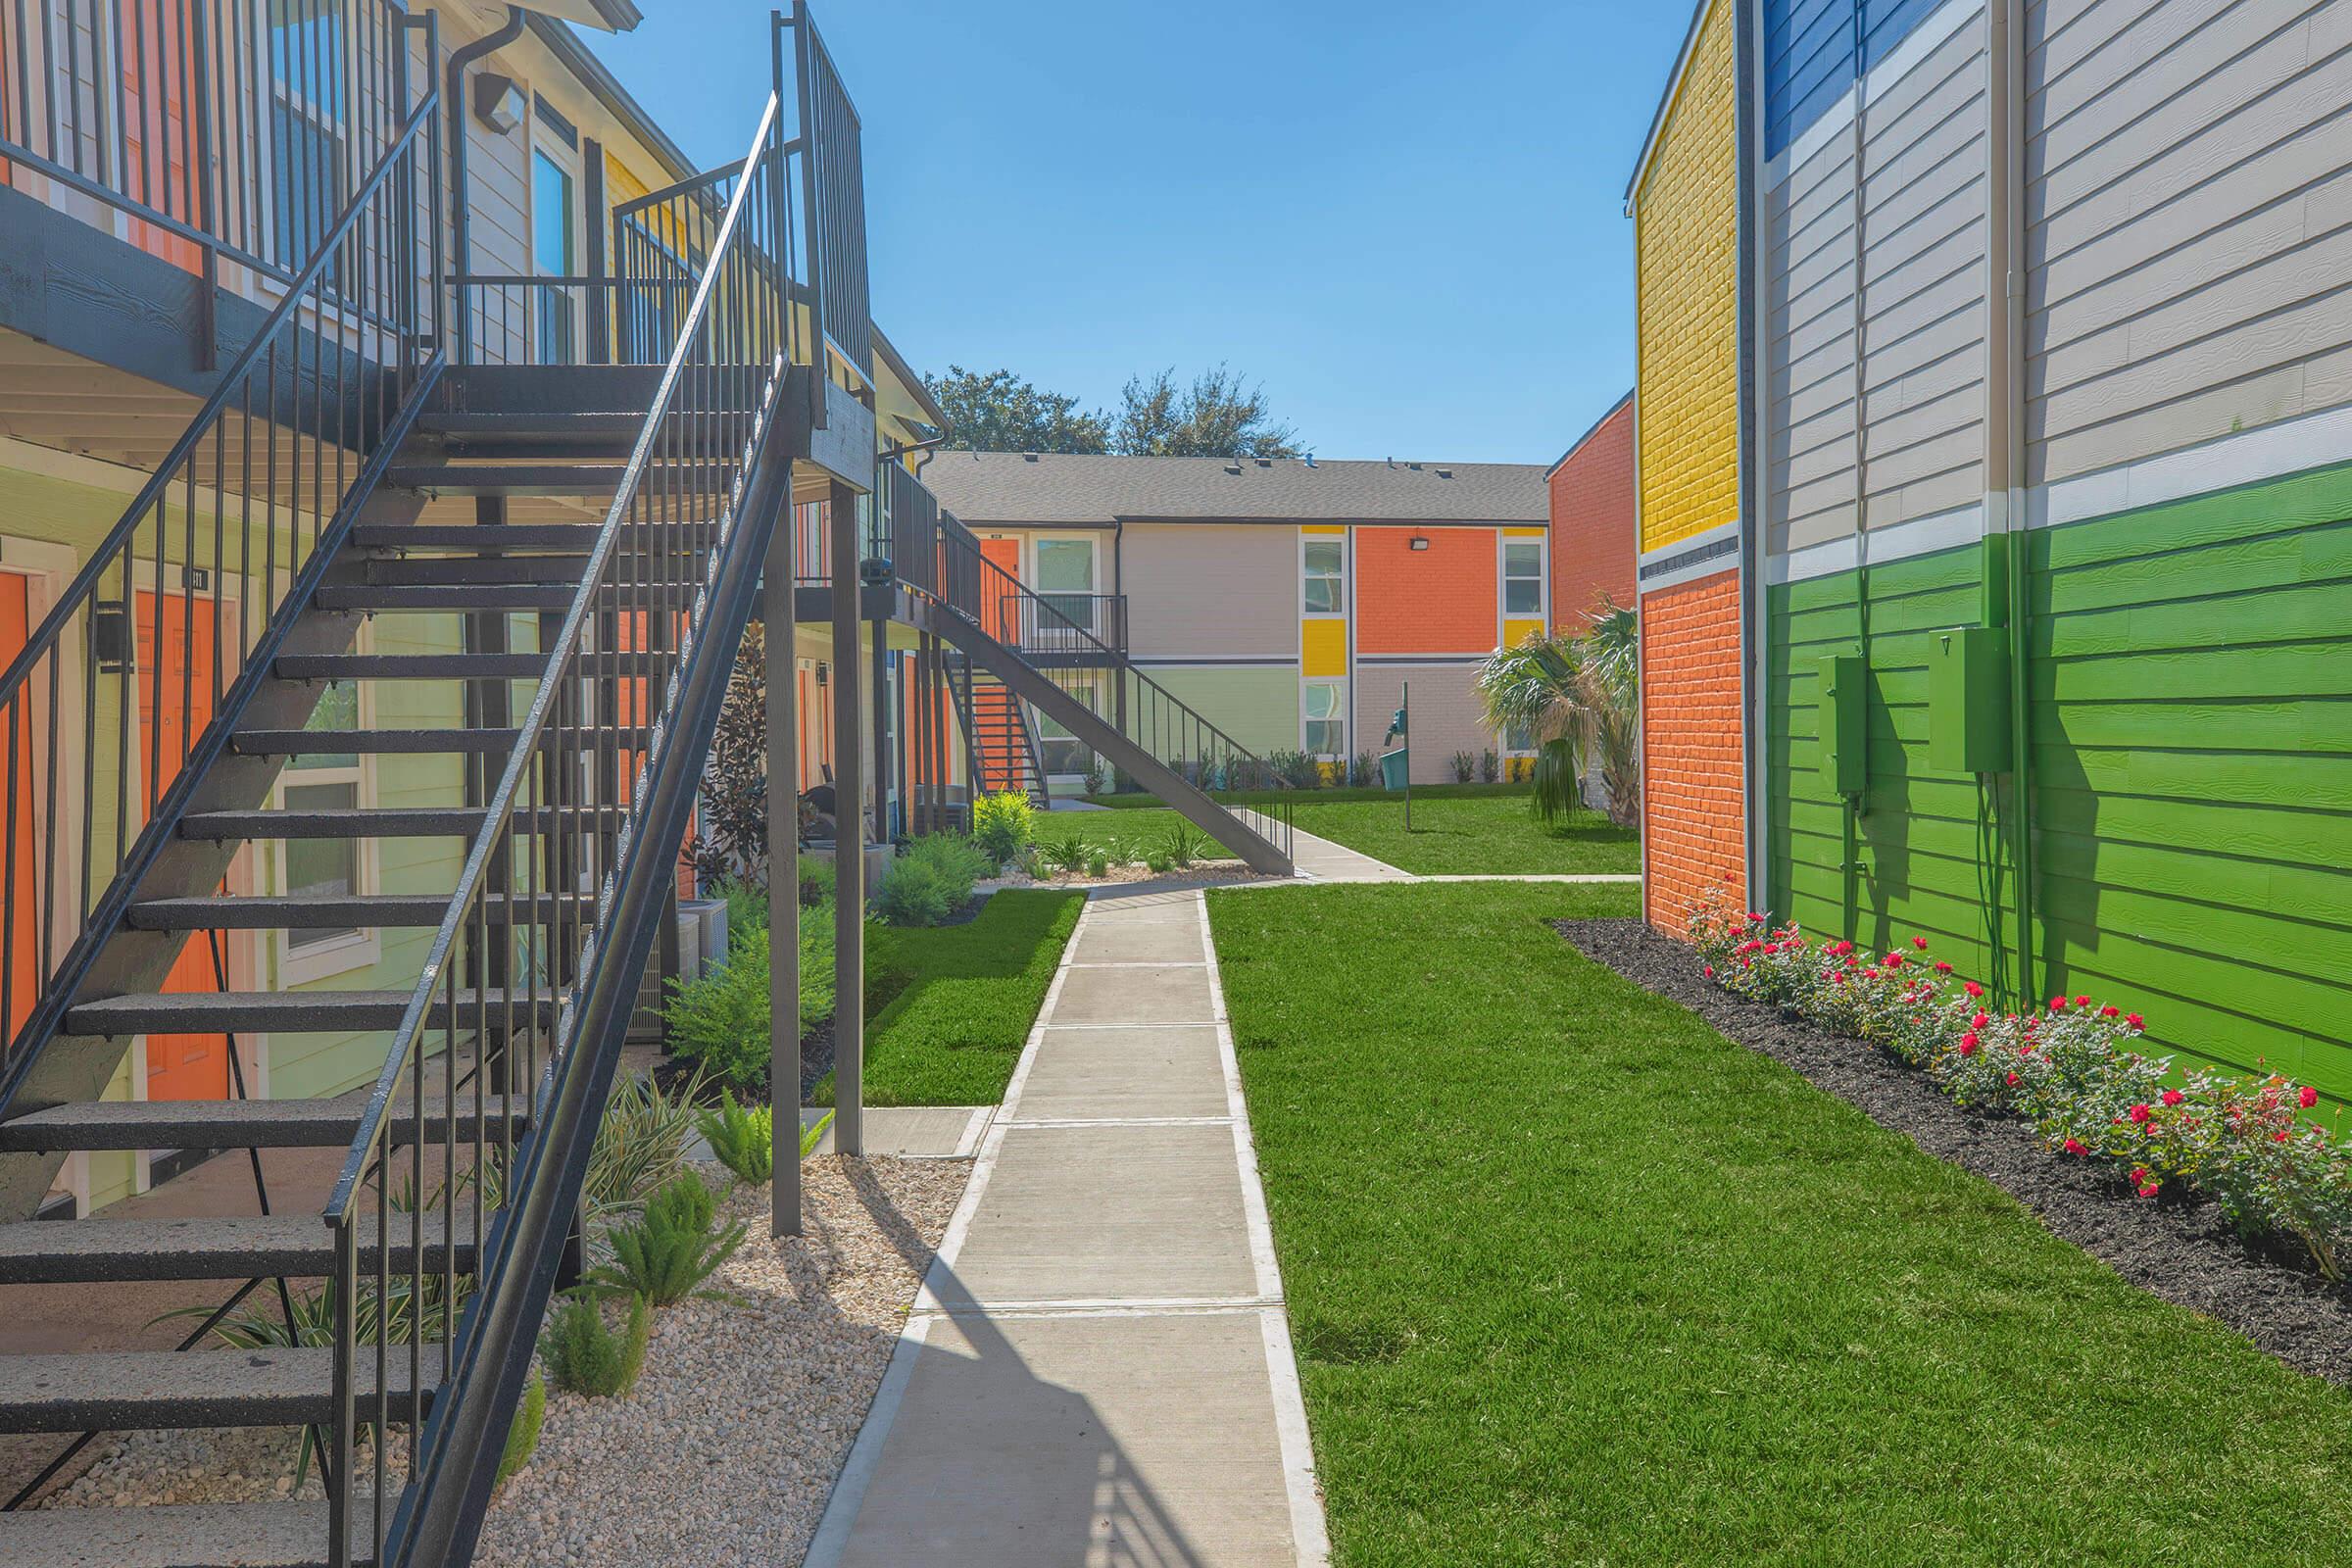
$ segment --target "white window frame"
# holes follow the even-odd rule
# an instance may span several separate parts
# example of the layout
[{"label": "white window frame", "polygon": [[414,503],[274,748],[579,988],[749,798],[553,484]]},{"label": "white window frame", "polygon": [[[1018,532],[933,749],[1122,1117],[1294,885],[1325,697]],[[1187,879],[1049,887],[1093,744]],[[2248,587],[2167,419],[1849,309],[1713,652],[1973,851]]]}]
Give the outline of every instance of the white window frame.
[{"label": "white window frame", "polygon": [[[1348,548],[1350,535],[1347,533],[1309,533],[1301,531],[1298,537],[1299,612],[1302,619],[1346,619],[1350,599],[1352,576]],[[1307,600],[1307,587],[1310,577],[1307,567],[1307,551],[1314,545],[1328,545],[1338,550],[1340,557],[1340,568],[1335,580],[1334,608],[1327,610],[1310,609]],[[1311,580],[1323,580],[1317,573]]]},{"label": "white window frame", "polygon": [[[1502,622],[1534,619],[1547,624],[1545,541],[1540,538],[1515,538],[1505,535],[1499,540],[1498,564],[1498,606]],[[1510,586],[1513,582],[1530,580],[1531,574],[1510,571],[1510,557],[1513,546],[1531,547],[1535,552],[1536,562],[1532,579],[1536,585],[1536,610],[1527,612],[1513,612],[1509,604]]]},{"label": "white window frame", "polygon": [[[530,265],[524,270],[534,276],[577,275],[585,248],[586,172],[579,151],[540,131],[533,105],[526,186],[530,211],[527,216],[525,250]],[[566,242],[572,261],[564,273],[543,271],[538,254],[539,199],[537,169],[541,156],[565,174],[569,182],[570,196]],[[568,290],[553,293],[534,289],[528,324],[530,364],[550,365],[541,328],[550,297],[559,301],[570,319],[569,359],[564,363],[576,362],[586,341],[586,318],[578,293]]]},{"label": "white window frame", "polygon": [[[1345,762],[1349,755],[1347,749],[1350,737],[1348,681],[1343,676],[1302,678],[1300,688],[1299,750],[1320,760],[1334,760]],[[1320,751],[1309,742],[1310,726],[1317,723],[1337,724],[1340,747],[1337,751]],[[1333,695],[1333,711],[1328,719],[1316,719],[1309,716],[1306,693],[1317,688],[1329,689]]]},{"label": "white window frame", "polygon": [[[1091,635],[1102,636],[1102,628],[1096,624],[1102,577],[1102,559],[1093,533],[1072,533],[1064,534],[1034,534],[1026,541],[1025,584],[1033,594],[1049,602],[1082,594],[1085,598],[1084,614],[1070,614],[1070,619]],[[1044,586],[1042,566],[1049,546],[1064,544],[1081,546],[1087,551],[1089,587],[1083,590],[1052,589]],[[1069,612],[1057,603],[1054,608]]]}]

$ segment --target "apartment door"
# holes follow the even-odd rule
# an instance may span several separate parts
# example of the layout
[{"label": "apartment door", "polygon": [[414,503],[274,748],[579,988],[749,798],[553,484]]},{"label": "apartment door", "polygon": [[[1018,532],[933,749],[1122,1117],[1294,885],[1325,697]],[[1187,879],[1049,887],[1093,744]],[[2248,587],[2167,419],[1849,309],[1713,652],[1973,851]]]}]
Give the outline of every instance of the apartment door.
[{"label": "apartment door", "polygon": [[[1014,641],[1012,628],[1017,626],[1018,606],[1005,602],[1009,595],[1007,585],[993,573],[984,573],[982,626],[991,636],[1007,643]],[[1021,578],[1021,545],[1018,539],[985,538],[979,542],[983,558],[1015,581]]]},{"label": "apartment door", "polygon": [[[153,765],[144,796],[149,812],[177,777],[193,742],[210,721],[214,710],[214,602],[209,596],[141,590],[137,595],[139,766]],[[152,1101],[225,1099],[230,1094],[229,1042],[224,1035],[149,1035],[147,1098]],[[168,994],[190,994],[220,990],[216,952],[225,960],[225,935],[193,932],[161,989]]]},{"label": "apartment door", "polygon": [[[33,808],[36,797],[32,716],[29,708],[20,703],[9,754],[0,756],[0,766],[16,779],[14,816],[13,869],[6,894],[16,916],[8,922],[8,1004],[4,1038],[12,1040],[34,1004],[41,981],[38,884],[35,872],[38,850]],[[20,573],[0,573],[0,668],[12,662],[26,645],[30,623],[29,579]]]}]

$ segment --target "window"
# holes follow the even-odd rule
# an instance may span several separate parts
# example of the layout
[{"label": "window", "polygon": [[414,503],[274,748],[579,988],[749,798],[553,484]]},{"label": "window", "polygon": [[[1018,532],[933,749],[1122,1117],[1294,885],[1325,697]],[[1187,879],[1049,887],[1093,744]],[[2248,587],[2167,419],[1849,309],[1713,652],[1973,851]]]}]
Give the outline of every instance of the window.
[{"label": "window", "polygon": [[[534,271],[544,277],[567,277],[573,274],[574,186],[572,173],[543,149],[533,150],[532,241]],[[574,362],[575,312],[570,290],[563,288],[536,288],[539,359],[541,364],[569,364]]]},{"label": "window", "polygon": [[[1049,776],[1082,776],[1090,769],[1094,755],[1089,747],[1064,726],[1040,710],[1036,714],[1043,770]],[[1093,710],[1100,711],[1092,689],[1077,689],[1070,692]]]},{"label": "window", "polygon": [[1346,756],[1346,727],[1339,682],[1307,682],[1302,689],[1302,749],[1310,755],[1325,759],[1338,759]]},{"label": "window", "polygon": [[[283,847],[283,883],[287,895],[353,896],[363,891],[362,848],[357,841],[345,838],[286,840]],[[362,805],[362,757],[357,752],[306,753],[287,762],[281,801],[287,810],[347,809]],[[358,686],[336,681],[327,687],[305,729],[314,733],[349,732],[361,727]],[[285,953],[289,959],[318,956],[357,945],[368,934],[354,925],[328,928],[291,928],[285,935]],[[286,977],[296,982],[352,965],[348,959]]]},{"label": "window", "polygon": [[1517,755],[1533,754],[1537,748],[1533,731],[1525,725],[1511,725],[1504,732],[1504,749],[1506,753]]},{"label": "window", "polygon": [[1346,609],[1344,541],[1335,537],[1308,537],[1303,540],[1301,557],[1303,589],[1302,610],[1305,614],[1344,614]]},{"label": "window", "polygon": [[[274,0],[270,7],[270,130],[274,145],[270,184],[271,237],[280,266],[299,269],[329,231],[347,200],[344,140],[341,132],[343,53],[341,17],[283,0]],[[339,277],[340,256],[330,267],[329,279]]]},{"label": "window", "polygon": [[1514,618],[1540,617],[1543,612],[1543,553],[1541,540],[1505,540],[1503,558],[1503,590],[1504,615]]},{"label": "window", "polygon": [[1094,542],[1090,539],[1040,539],[1036,545],[1036,589],[1052,608],[1082,629],[1094,632]]}]

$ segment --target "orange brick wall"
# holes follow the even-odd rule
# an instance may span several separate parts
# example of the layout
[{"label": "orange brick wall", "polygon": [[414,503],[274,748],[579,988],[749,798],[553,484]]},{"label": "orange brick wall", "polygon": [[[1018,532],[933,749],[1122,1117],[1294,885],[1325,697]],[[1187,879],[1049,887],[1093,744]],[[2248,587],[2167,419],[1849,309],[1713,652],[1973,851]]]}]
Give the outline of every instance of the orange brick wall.
[{"label": "orange brick wall", "polygon": [[1622,606],[1632,606],[1636,592],[1636,535],[1634,416],[1630,399],[1607,416],[1554,467],[1549,477],[1551,601],[1555,630],[1574,634],[1590,624],[1591,612],[1603,593]]},{"label": "orange brick wall", "polygon": [[[1417,530],[1407,527],[1358,527],[1353,529],[1357,653],[1365,655],[1422,653],[1486,653],[1497,647],[1498,560],[1495,529],[1485,527],[1433,527]],[[1417,531],[1430,542],[1427,551],[1412,551],[1409,544]]]},{"label": "orange brick wall", "polygon": [[1680,937],[1689,908],[1728,876],[1739,886],[1744,879],[1739,575],[1731,570],[1644,595],[1641,605],[1644,784],[1645,919]]}]

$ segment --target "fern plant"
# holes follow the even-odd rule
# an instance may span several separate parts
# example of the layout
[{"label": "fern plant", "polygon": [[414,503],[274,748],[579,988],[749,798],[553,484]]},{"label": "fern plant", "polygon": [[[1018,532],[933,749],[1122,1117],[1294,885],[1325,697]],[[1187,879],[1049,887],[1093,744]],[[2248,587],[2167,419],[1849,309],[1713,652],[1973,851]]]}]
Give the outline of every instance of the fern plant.
[{"label": "fern plant", "polygon": [[550,1321],[539,1349],[550,1380],[562,1391],[594,1397],[609,1397],[631,1393],[641,1372],[650,1337],[650,1310],[644,1295],[633,1295],[624,1332],[613,1334],[592,1293],[569,1296]]},{"label": "fern plant", "polygon": [[757,1186],[770,1181],[773,1171],[773,1108],[765,1105],[745,1106],[737,1102],[731,1090],[722,1089],[720,1106],[701,1113],[698,1128],[722,1165],[743,1181]]},{"label": "fern plant", "polygon": [[715,1228],[716,1195],[699,1176],[690,1172],[675,1179],[647,1201],[642,1217],[607,1233],[613,1257],[591,1272],[587,1282],[604,1295],[641,1295],[655,1307],[664,1307],[693,1295],[716,1296],[702,1287],[741,1246],[749,1228],[741,1222]]}]

